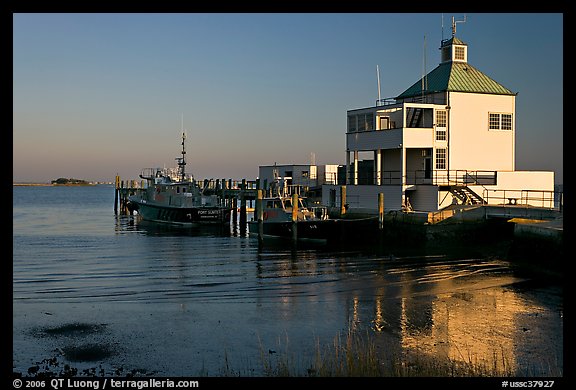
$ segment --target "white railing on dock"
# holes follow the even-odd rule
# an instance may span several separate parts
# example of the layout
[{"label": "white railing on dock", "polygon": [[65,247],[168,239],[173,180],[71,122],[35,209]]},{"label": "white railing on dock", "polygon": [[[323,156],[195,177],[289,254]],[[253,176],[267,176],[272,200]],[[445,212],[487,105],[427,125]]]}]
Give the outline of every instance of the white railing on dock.
[{"label": "white railing on dock", "polygon": [[531,207],[536,207],[552,209],[562,209],[563,205],[563,193],[559,193],[554,191],[536,190],[491,190],[485,189],[483,192],[483,199],[489,204],[496,204]]}]

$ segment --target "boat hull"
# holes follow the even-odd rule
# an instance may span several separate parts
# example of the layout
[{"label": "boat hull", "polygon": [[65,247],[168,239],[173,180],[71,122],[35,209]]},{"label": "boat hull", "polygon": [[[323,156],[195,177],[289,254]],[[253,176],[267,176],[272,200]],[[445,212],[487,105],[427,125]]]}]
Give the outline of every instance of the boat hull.
[{"label": "boat hull", "polygon": [[[334,220],[319,220],[317,221],[298,221],[296,227],[296,235],[298,240],[326,241],[333,235],[336,221]],[[290,221],[268,221],[263,223],[263,236],[270,237],[292,239],[293,237],[293,223]],[[248,224],[250,235],[258,235],[259,232],[258,221],[250,221]]]},{"label": "boat hull", "polygon": [[[307,240],[328,243],[337,243],[342,240],[356,239],[361,240],[367,237],[358,236],[363,232],[370,231],[376,231],[378,227],[378,217],[373,218],[351,219],[329,219],[323,220],[301,221],[297,221],[297,240]],[[270,238],[293,239],[293,235],[292,230],[293,222],[289,221],[264,221],[262,225],[263,233],[263,238]],[[250,235],[255,236],[259,234],[258,221],[250,221],[248,224]]]},{"label": "boat hull", "polygon": [[212,206],[186,207],[172,207],[141,202],[137,202],[137,210],[139,215],[145,220],[155,222],[172,224],[186,226],[193,226],[205,224],[230,224],[231,209],[227,208]]}]

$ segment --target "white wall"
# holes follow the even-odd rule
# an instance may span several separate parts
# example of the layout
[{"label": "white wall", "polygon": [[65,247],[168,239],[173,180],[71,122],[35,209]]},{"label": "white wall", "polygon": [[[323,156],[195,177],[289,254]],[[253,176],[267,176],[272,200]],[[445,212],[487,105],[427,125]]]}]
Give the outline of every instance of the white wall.
[{"label": "white wall", "polygon": [[405,128],[403,132],[403,138],[402,142],[405,148],[429,148],[433,146],[434,140],[434,128]]},{"label": "white wall", "polygon": [[[259,177],[262,183],[265,179],[269,185],[274,179],[274,169],[276,169],[278,173],[279,177],[285,177],[287,171],[291,171],[292,183],[294,185],[316,186],[317,180],[315,179],[311,179],[315,166],[305,165],[278,165],[274,166],[259,166]],[[304,178],[302,175],[303,171],[308,171],[308,178]]]},{"label": "white wall", "polygon": [[492,186],[485,186],[486,192],[482,186],[477,186],[473,187],[478,194],[487,198],[489,204],[498,204],[507,203],[510,198],[517,199],[518,203],[531,205],[538,207],[553,207],[554,176],[554,172],[546,171],[506,171],[497,173],[497,184]]},{"label": "white wall", "polygon": [[[449,101],[449,125],[448,129],[449,145],[449,169],[513,171],[515,166],[514,161],[514,143],[516,119],[515,114],[515,96],[463,93],[450,92]],[[488,130],[488,112],[513,113],[513,130]]]}]

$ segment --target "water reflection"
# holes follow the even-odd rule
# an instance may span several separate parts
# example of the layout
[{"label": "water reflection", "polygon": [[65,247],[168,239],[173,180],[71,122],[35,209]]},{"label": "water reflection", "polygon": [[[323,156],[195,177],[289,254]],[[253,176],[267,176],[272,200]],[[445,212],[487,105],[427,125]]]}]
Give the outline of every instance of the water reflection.
[{"label": "water reflection", "polygon": [[[467,258],[438,255],[385,256],[357,251],[332,252],[329,248],[309,246],[287,246],[283,243],[259,246],[257,240],[238,236],[238,227],[232,225],[229,229],[207,228],[195,230],[174,229],[166,225],[148,224],[124,216],[117,219],[117,232],[135,231],[148,236],[234,237],[238,238],[218,241],[220,253],[210,254],[216,242],[193,241],[196,255],[202,258],[190,263],[190,242],[172,240],[161,263],[151,262],[151,268],[176,271],[179,286],[171,285],[170,297],[178,295],[183,308],[196,299],[225,301],[229,300],[250,305],[254,303],[258,314],[251,317],[264,319],[277,318],[283,326],[295,333],[307,320],[316,328],[328,327],[345,332],[371,331],[381,350],[390,351],[408,359],[443,359],[483,367],[489,372],[504,375],[550,375],[549,366],[562,368],[562,320],[550,307],[556,303],[534,299],[518,287],[524,279],[516,275],[508,262],[496,259]],[[158,280],[157,292],[164,288]],[[227,252],[233,260],[224,260]],[[156,245],[149,241],[145,241],[146,245]]]},{"label": "water reflection", "polygon": [[[538,354],[549,362],[540,365],[531,355],[535,345],[528,346],[528,339],[535,336],[529,331],[536,326],[529,320],[545,313],[551,317],[555,314],[525,296],[515,288],[523,279],[515,276],[507,262],[493,259],[458,260],[434,257],[433,261],[410,258],[343,256],[337,258],[317,251],[305,251],[295,259],[292,252],[281,253],[260,253],[257,272],[259,278],[280,277],[283,317],[289,319],[298,311],[297,305],[302,303],[302,297],[309,302],[321,302],[324,310],[317,312],[320,317],[331,307],[333,300],[344,306],[348,331],[356,332],[368,328],[372,331],[383,350],[393,350],[409,359],[431,359],[446,358],[453,362],[472,365],[477,369],[501,375],[550,375],[550,366],[562,368],[562,334],[558,327],[561,318],[551,318],[549,325],[538,325],[540,333],[537,338],[546,338],[550,333],[561,339]],[[262,300],[270,297],[268,289],[262,289]],[[299,282],[303,276],[314,277],[304,282]]]},{"label": "water reflection", "polygon": [[140,216],[136,215],[115,215],[115,230],[116,234],[139,233],[146,235],[186,236],[209,236],[232,237],[238,237],[241,233],[241,229],[235,224],[226,225],[212,224],[208,224],[200,226],[188,227],[184,227],[176,225],[163,223],[158,223],[142,220]]}]

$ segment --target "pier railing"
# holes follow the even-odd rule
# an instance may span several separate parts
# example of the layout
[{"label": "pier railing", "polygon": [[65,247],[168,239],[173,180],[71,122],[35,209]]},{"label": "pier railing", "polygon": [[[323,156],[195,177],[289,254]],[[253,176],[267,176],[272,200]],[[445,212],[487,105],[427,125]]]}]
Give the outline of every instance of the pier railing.
[{"label": "pier railing", "polygon": [[[497,175],[496,171],[447,170],[414,170],[406,172],[404,184],[413,185],[496,185]],[[403,185],[401,171],[397,170],[380,171],[380,185]],[[359,185],[376,185],[378,182],[377,174],[372,172],[366,174],[359,173],[357,179]],[[349,184],[354,184],[353,173],[349,178]]]},{"label": "pier railing", "polygon": [[491,190],[485,189],[483,192],[483,199],[489,204],[499,204],[515,206],[534,207],[546,208],[550,209],[563,210],[563,192],[538,190]]},{"label": "pier railing", "polygon": [[[432,179],[430,184],[439,185],[496,185],[497,181],[497,171],[486,171],[456,170],[435,170],[433,171]],[[425,181],[431,179],[425,177],[426,173],[425,171],[416,171],[417,176],[414,184],[426,184]]]}]

